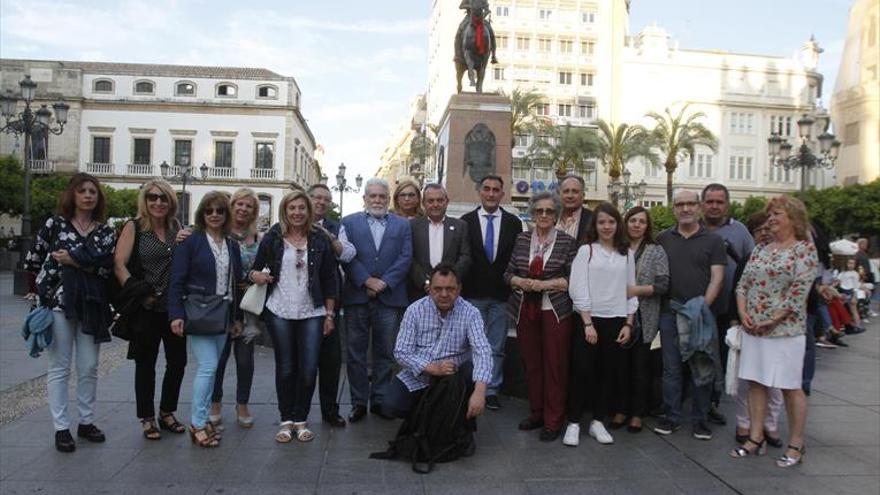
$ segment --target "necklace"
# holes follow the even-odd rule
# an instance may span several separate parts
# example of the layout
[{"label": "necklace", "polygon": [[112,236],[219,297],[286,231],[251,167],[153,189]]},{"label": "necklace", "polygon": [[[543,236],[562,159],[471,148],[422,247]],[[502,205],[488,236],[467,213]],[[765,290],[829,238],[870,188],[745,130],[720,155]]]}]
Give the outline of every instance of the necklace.
[{"label": "necklace", "polygon": [[94,221],[90,219],[88,224],[84,225],[76,218],[72,218],[72,222],[76,228],[81,234],[89,232]]}]

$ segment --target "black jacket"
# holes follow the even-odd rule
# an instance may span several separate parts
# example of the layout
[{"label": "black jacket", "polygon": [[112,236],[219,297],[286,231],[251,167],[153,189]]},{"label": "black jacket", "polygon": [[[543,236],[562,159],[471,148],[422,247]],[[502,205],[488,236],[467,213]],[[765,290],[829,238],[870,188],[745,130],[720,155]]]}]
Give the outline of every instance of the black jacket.
[{"label": "black jacket", "polygon": [[500,208],[501,216],[500,234],[497,240],[497,251],[494,261],[490,264],[484,248],[484,242],[478,216],[479,208],[460,217],[468,227],[468,238],[471,245],[471,266],[463,281],[462,288],[462,296],[468,299],[490,298],[505,302],[508,298],[511,288],[503,281],[503,275],[508,265],[517,235],[522,231],[522,222],[518,217]]}]

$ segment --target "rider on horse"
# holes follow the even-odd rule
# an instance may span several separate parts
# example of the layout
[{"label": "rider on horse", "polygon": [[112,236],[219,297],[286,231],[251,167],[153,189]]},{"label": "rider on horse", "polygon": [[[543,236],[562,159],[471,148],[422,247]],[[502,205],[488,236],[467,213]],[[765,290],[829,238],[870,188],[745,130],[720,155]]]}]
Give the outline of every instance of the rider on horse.
[{"label": "rider on horse", "polygon": [[[489,13],[488,0],[462,0],[459,8],[466,11],[465,17],[461,22],[456,33],[455,42],[455,61],[464,64],[465,60],[463,50],[462,40],[465,30],[469,23],[474,23],[475,27],[479,24],[485,27],[488,31],[491,42],[491,63],[495,64],[499,63],[496,57],[496,44],[495,35],[490,22],[484,18]],[[472,12],[476,9],[480,9],[480,12]]]}]

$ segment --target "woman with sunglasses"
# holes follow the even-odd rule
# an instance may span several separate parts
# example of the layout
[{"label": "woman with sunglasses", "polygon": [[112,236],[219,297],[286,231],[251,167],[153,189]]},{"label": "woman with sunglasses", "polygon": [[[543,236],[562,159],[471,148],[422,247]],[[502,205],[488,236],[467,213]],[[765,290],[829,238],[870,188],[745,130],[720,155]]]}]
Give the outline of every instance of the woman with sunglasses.
[{"label": "woman with sunglasses", "polygon": [[178,245],[173,254],[172,271],[168,296],[168,309],[172,333],[181,337],[186,334],[187,317],[184,302],[187,295],[222,295],[230,301],[230,322],[210,334],[189,335],[190,348],[197,361],[197,370],[194,378],[191,417],[191,440],[200,447],[215,447],[219,445],[220,435],[208,419],[214,379],[219,359],[225,345],[228,332],[233,338],[241,334],[243,314],[238,307],[240,298],[236,286],[242,280],[241,257],[238,243],[228,237],[231,219],[228,209],[229,198],[225,192],[211,191],[203,197],[195,213],[195,229],[189,237]]},{"label": "woman with sunglasses", "polygon": [[575,239],[554,227],[563,207],[558,196],[549,192],[534,194],[529,200],[529,212],[534,222],[534,230],[521,233],[517,236],[509,263],[503,278],[512,289],[507,312],[516,324],[518,342],[526,367],[530,415],[519,424],[520,431],[542,428],[539,439],[548,443],[558,438],[563,424],[568,385],[570,344],[572,328],[572,303],[568,293],[568,279],[577,246]]},{"label": "woman with sunglasses", "polygon": [[[172,258],[180,225],[176,217],[178,206],[176,195],[170,184],[160,179],[153,179],[144,184],[138,195],[136,217],[124,225],[116,247],[114,269],[116,277],[123,288],[133,292],[136,285],[141,284],[145,286],[134,314],[127,317],[134,324],[128,354],[135,360],[135,384],[137,416],[140,420],[144,437],[149,440],[158,440],[162,437],[159,428],[174,433],[185,433],[185,428],[173,414],[177,410],[180,388],[183,380],[187,358],[185,337],[172,334],[168,321],[167,294],[171,271]],[[158,425],[154,408],[155,370],[160,344],[164,345],[166,365],[160,401]]]},{"label": "woman with sunglasses", "polygon": [[403,179],[397,183],[392,197],[393,203],[392,212],[399,216],[409,220],[418,217],[423,217],[425,214],[422,208],[421,200],[421,196],[418,183],[411,179]]}]

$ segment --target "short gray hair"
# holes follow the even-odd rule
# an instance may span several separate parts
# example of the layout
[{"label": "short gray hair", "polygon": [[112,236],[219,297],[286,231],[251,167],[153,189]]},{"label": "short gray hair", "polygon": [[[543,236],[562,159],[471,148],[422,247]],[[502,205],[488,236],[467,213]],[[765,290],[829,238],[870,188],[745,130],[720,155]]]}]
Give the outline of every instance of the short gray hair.
[{"label": "short gray hair", "polygon": [[562,204],[558,195],[549,191],[543,191],[531,196],[528,203],[528,211],[530,216],[534,217],[534,212],[536,205],[539,201],[548,200],[552,200],[556,218],[558,218],[562,210]]},{"label": "short gray hair", "polygon": [[568,180],[572,179],[578,182],[580,186],[581,192],[585,192],[586,188],[586,185],[584,180],[581,176],[573,174],[568,174],[559,182],[560,190],[561,190],[564,183]]},{"label": "short gray hair", "polygon": [[372,186],[380,186],[385,189],[386,193],[390,196],[390,186],[388,182],[384,179],[377,177],[372,177],[366,181],[364,188],[364,193],[366,196],[366,191]]},{"label": "short gray hair", "polygon": [[438,190],[442,192],[447,199],[448,195],[447,191],[443,185],[438,183],[429,183],[424,186],[422,193],[424,195],[427,191],[432,190]]},{"label": "short gray hair", "polygon": [[673,205],[669,206],[674,206],[676,198],[683,194],[688,193],[692,194],[697,202],[701,202],[701,197],[699,192],[692,190],[683,188],[679,188],[674,190],[673,195]]}]

